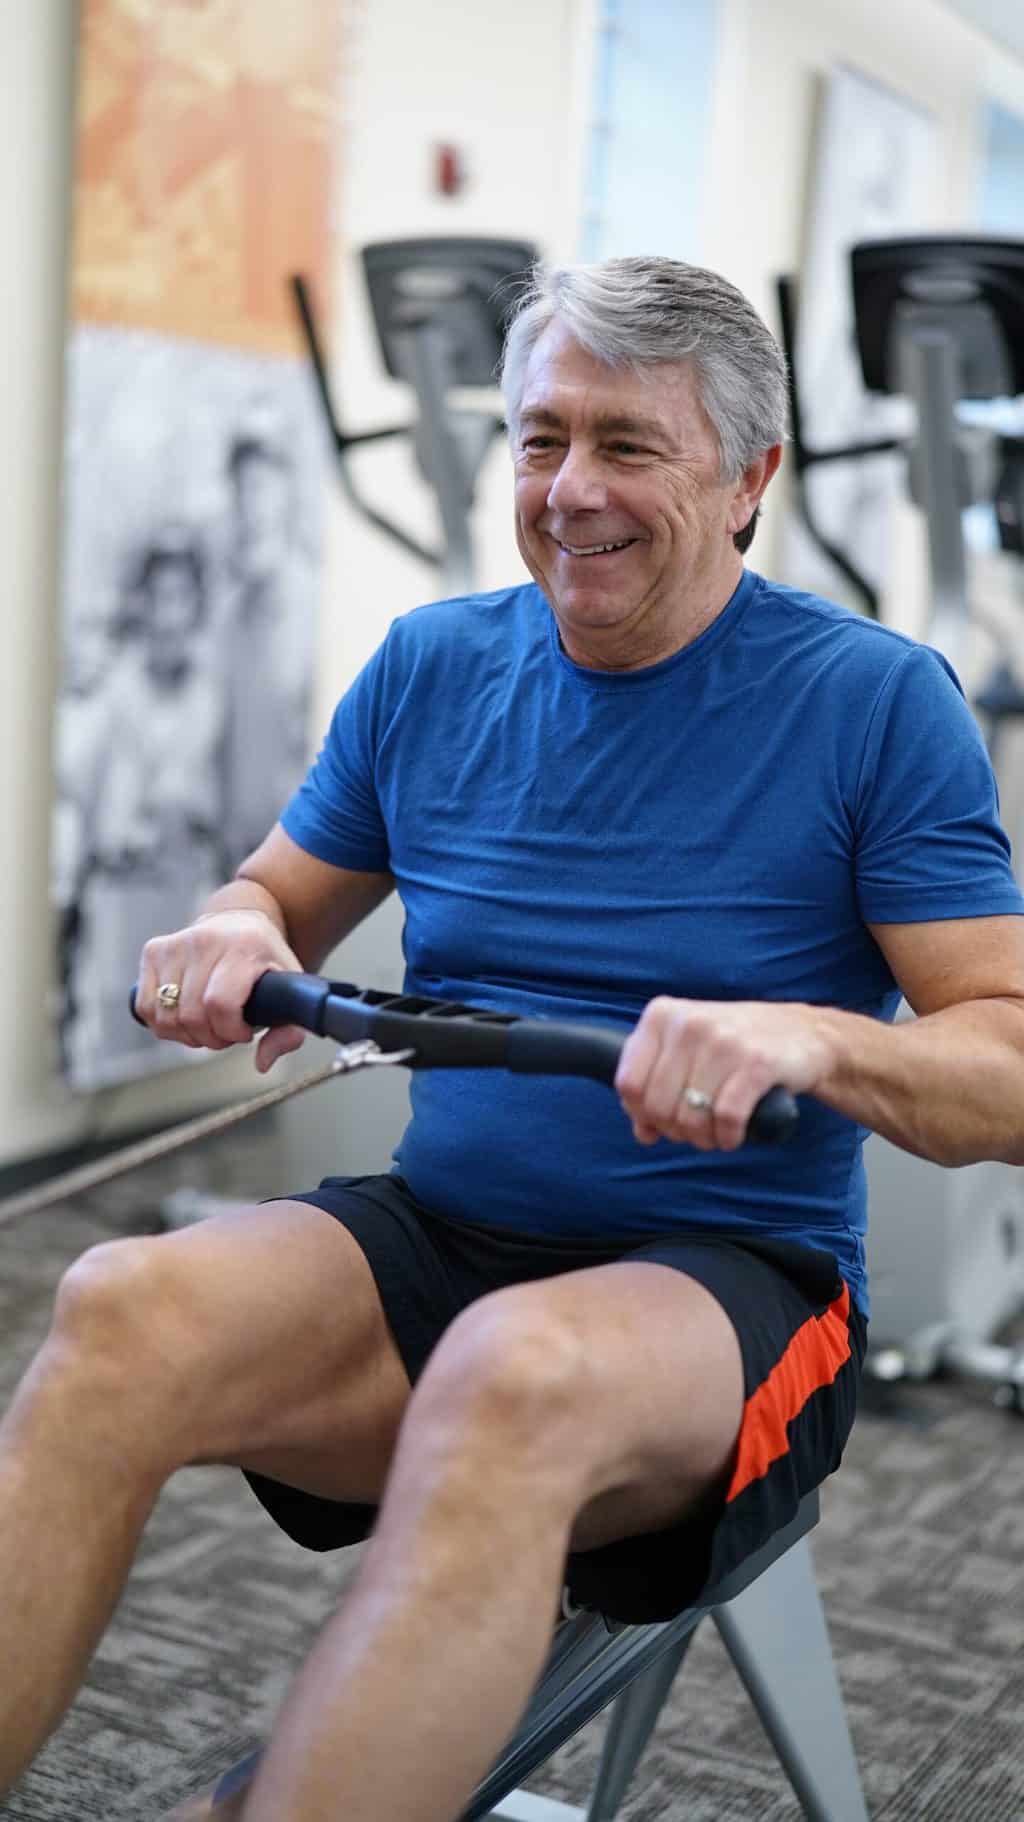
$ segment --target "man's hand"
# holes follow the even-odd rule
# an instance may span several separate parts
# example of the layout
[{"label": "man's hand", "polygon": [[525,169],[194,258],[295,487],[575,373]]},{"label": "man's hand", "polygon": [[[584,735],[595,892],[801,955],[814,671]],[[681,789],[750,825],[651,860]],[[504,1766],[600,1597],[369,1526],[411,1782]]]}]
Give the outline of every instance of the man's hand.
[{"label": "man's hand", "polygon": [[827,1025],[810,1005],[751,1002],[702,1002],[660,996],[649,1003],[623,1049],[615,1084],[638,1141],[648,1145],[663,1137],[705,1150],[734,1150],[742,1144],[753,1108],[769,1089],[779,1084],[795,1094],[810,1093],[830,1073],[835,1053]]},{"label": "man's hand", "polygon": [[[150,939],[143,948],[135,1010],[158,1038],[176,1041],[189,1047],[219,1050],[251,1040],[252,1032],[241,1012],[256,980],[269,969],[301,971],[301,963],[270,913],[255,908],[210,913],[178,932]],[[281,1056],[298,1048],[307,1034],[297,1026],[281,1026],[264,1033],[256,1050],[256,1069],[263,1074]],[[160,985],[176,985],[180,991],[174,1006],[161,1005],[157,992]]]}]

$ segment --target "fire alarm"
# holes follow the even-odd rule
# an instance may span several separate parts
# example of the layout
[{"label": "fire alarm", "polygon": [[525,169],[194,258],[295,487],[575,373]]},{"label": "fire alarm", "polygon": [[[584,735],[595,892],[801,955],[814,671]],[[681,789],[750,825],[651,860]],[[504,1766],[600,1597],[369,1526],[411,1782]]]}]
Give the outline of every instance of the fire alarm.
[{"label": "fire alarm", "polygon": [[450,197],[458,195],[464,187],[466,179],[465,165],[462,154],[458,147],[450,143],[442,143],[435,146],[435,188],[439,194]]}]

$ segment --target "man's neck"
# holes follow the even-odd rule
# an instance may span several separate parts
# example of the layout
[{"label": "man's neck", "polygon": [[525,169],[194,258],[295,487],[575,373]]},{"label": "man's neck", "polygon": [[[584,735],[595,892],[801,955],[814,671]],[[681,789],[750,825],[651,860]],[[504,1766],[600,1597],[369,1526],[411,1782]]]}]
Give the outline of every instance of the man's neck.
[{"label": "man's neck", "polygon": [[667,659],[694,642],[715,622],[733,597],[745,570],[741,556],[737,551],[734,563],[716,573],[715,579],[695,589],[660,616],[650,615],[634,624],[579,629],[567,627],[555,612],[562,648],[573,662],[584,668],[614,672],[625,672],[648,668]]}]

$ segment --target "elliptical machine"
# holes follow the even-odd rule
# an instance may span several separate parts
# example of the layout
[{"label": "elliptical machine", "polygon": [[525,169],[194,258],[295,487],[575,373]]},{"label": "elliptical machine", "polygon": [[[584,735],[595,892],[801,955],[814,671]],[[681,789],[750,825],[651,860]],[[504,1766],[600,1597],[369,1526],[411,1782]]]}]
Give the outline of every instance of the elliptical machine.
[{"label": "elliptical machine", "polygon": [[[308,287],[300,276],[292,284],[345,496],[377,529],[439,574],[442,595],[471,592],[475,570],[471,516],[477,479],[490,445],[506,428],[489,398],[466,403],[465,388],[493,394],[508,314],[539,253],[531,243],[478,237],[441,237],[375,242],[362,249],[362,263],[382,358],[388,376],[406,382],[413,394],[417,412],[411,422],[364,432],[345,431],[338,421]],[[410,440],[420,474],[436,497],[442,535],[440,548],[429,547],[367,502],[356,483],[349,458],[353,449],[396,436]]]},{"label": "elliptical machine", "polygon": [[[857,348],[865,383],[873,392],[906,396],[916,406],[916,428],[909,442],[851,445],[841,450],[808,450],[801,437],[790,281],[780,282],[780,300],[794,391],[793,418],[798,500],[806,526],[817,536],[801,483],[811,466],[825,460],[853,460],[897,447],[906,455],[909,494],[926,518],[930,579],[930,614],[924,637],[963,671],[972,634],[963,512],[982,501],[994,504],[1003,551],[1024,552],[1024,495],[1021,439],[958,419],[961,402],[1014,398],[1024,392],[1024,242],[937,236],[860,243],[850,251]],[[866,1145],[871,1214],[868,1247],[873,1309],[869,1369],[878,1379],[924,1378],[945,1369],[995,1385],[997,1403],[1024,1415],[1024,1347],[996,1345],[991,1337],[1024,1309],[1024,1177],[1018,1168],[991,1161],[951,1171],[910,1155],[875,1134]],[[972,697],[995,764],[1006,728],[1024,716],[1024,618],[1019,653],[1005,631],[998,631],[995,664]],[[838,553],[843,571],[860,586],[869,613],[878,607],[848,553]]]}]

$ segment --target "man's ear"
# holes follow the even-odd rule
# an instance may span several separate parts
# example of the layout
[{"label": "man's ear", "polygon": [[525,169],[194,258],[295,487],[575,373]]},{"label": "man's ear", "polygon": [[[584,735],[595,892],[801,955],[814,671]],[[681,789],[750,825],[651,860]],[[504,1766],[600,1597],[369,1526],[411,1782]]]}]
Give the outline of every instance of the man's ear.
[{"label": "man's ear", "polygon": [[778,469],[782,456],[782,444],[777,444],[762,453],[746,468],[735,490],[727,519],[727,531],[732,534],[743,531],[750,522],[768,486]]}]

